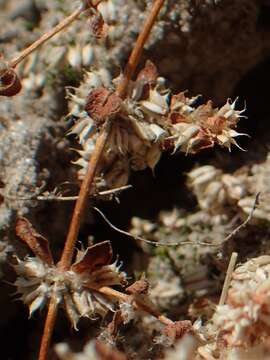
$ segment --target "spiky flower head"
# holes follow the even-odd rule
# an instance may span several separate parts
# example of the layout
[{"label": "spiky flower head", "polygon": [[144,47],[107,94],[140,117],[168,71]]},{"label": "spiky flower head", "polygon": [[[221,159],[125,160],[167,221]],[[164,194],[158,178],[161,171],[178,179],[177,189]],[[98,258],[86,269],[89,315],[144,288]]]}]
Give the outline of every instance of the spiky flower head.
[{"label": "spiky flower head", "polygon": [[83,84],[72,94],[68,94],[71,101],[71,109],[70,114],[76,117],[77,121],[69,132],[78,136],[82,150],[79,151],[80,157],[75,163],[81,167],[79,174],[80,179],[84,176],[89,159],[94,149],[96,140],[104,122],[109,118],[113,118],[112,127],[109,138],[104,150],[96,183],[98,187],[117,187],[127,184],[130,170],[142,170],[149,166],[153,171],[160,158],[162,151],[169,149],[178,150],[188,153],[196,153],[202,149],[211,147],[216,144],[230,148],[232,144],[236,144],[235,137],[242,135],[234,130],[243,111],[235,110],[235,103],[228,102],[220,109],[214,108],[211,100],[206,104],[198,106],[199,97],[187,98],[184,92],[171,96],[171,91],[165,87],[165,80],[159,76],[155,65],[148,61],[145,66],[139,73],[135,81],[130,81],[126,96],[123,100],[117,93],[117,86],[122,76],[111,81],[107,70],[88,73]]},{"label": "spiky flower head", "polygon": [[64,271],[56,266],[53,262],[48,246],[47,240],[35,233],[29,222],[22,217],[17,223],[17,233],[22,240],[26,242],[37,256],[35,257],[27,257],[23,260],[17,259],[17,263],[14,267],[18,277],[14,283],[17,288],[17,292],[21,294],[21,299],[29,308],[30,316],[38,309],[40,309],[52,299],[57,303],[63,306],[67,314],[75,329],[77,329],[77,323],[81,317],[87,317],[92,319],[99,315],[104,316],[108,310],[113,310],[114,300],[100,293],[99,288],[112,285],[123,284],[125,280],[125,274],[119,270],[120,266],[115,262],[111,264],[112,254],[111,246],[109,241],[105,241],[94,245],[90,247],[84,252],[78,251],[76,262],[71,266],[70,270]]}]

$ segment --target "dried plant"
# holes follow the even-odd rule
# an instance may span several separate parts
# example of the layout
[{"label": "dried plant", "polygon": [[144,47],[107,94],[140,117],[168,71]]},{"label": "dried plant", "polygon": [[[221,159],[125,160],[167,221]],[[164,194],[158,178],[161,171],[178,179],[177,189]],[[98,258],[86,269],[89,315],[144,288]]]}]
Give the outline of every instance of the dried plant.
[{"label": "dried plant", "polygon": [[[53,27],[64,11],[59,11],[60,3],[54,0],[55,15],[49,22],[52,28],[10,60],[0,57],[0,96],[13,97],[22,90],[29,93],[42,92],[46,85],[46,72],[52,76],[64,70],[67,64],[77,80],[66,88],[68,115],[65,115],[67,135],[78,142],[77,157],[74,162],[79,167],[77,178],[80,190],[78,195],[65,197],[57,188],[52,192],[40,190],[21,200],[34,201],[76,200],[66,238],[59,261],[54,260],[53,238],[49,241],[35,230],[30,221],[18,214],[15,227],[16,236],[26,244],[33,254],[25,256],[13,246],[0,243],[0,261],[6,263],[10,253],[14,255],[11,262],[16,275],[15,285],[17,297],[28,307],[30,317],[38,310],[46,309],[47,313],[39,351],[39,360],[48,359],[59,307],[63,308],[74,329],[80,330],[80,319],[85,317],[91,320],[103,319],[95,341],[91,338],[81,353],[74,353],[68,344],[59,344],[54,348],[59,359],[119,359],[134,358],[134,347],[124,342],[119,347],[122,330],[131,331],[131,336],[147,336],[152,345],[140,352],[142,358],[148,352],[149,358],[182,359],[241,359],[254,353],[269,354],[269,318],[268,310],[269,255],[264,255],[250,260],[233,270],[237,258],[232,256],[218,306],[218,300],[224,279],[223,275],[235,243],[231,240],[253,219],[269,220],[267,175],[268,157],[265,165],[255,165],[230,174],[212,165],[197,166],[187,174],[187,188],[196,195],[199,211],[186,211],[176,208],[172,211],[162,211],[157,222],[133,217],[130,233],[118,229],[108,222],[111,227],[137,240],[148,262],[138,280],[130,284],[118,258],[113,262],[113,253],[110,241],[91,243],[86,249],[76,250],[78,236],[82,219],[89,201],[102,195],[114,195],[126,188],[132,172],[149,168],[154,172],[163,152],[193,155],[217,145],[230,151],[233,145],[243,150],[238,143],[238,137],[247,134],[237,131],[238,121],[245,116],[246,109],[238,110],[235,101],[228,100],[217,108],[211,100],[203,103],[200,95],[188,97],[186,91],[173,92],[153,61],[142,59],[142,53],[156,22],[156,32],[152,35],[157,40],[166,26],[158,18],[160,11],[165,18],[177,23],[182,32],[191,32],[190,22],[193,6],[184,1],[176,5],[173,1],[155,0],[137,6],[130,20],[118,21],[119,14],[129,7],[125,1],[101,0],[83,0],[70,15]],[[123,71],[114,70],[120,65],[115,59],[127,59],[123,44],[114,46],[122,41],[124,29],[128,28],[127,41],[133,42],[135,22],[140,31]],[[140,6],[147,10],[141,26]],[[1,190],[4,200],[12,200],[12,195]],[[213,4],[205,0],[201,6],[204,10]],[[74,21],[80,17],[84,20],[78,26]],[[261,201],[258,205],[258,192],[262,192]],[[137,72],[139,62],[145,63]],[[176,317],[171,316],[177,307]],[[64,36],[54,38],[59,32]],[[53,37],[52,43],[44,44]]]}]

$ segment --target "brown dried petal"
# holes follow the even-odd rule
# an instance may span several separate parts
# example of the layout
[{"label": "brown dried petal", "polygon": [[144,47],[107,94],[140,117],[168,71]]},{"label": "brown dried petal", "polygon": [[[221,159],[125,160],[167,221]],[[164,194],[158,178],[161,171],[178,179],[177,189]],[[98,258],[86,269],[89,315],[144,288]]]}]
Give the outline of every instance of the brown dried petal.
[{"label": "brown dried petal", "polygon": [[144,278],[143,278],[139,280],[133,283],[133,284],[126,288],[126,292],[133,295],[138,294],[147,294],[149,288],[149,284],[147,280]]},{"label": "brown dried petal", "polygon": [[118,331],[119,326],[124,322],[122,321],[124,321],[122,316],[121,311],[116,311],[113,316],[113,318],[111,322],[109,323],[107,327],[109,332],[112,336],[116,336]]},{"label": "brown dried petal", "polygon": [[107,265],[111,262],[112,256],[112,249],[109,241],[103,241],[105,242],[98,243],[88,248],[87,249],[81,259],[72,265],[71,269],[75,272],[80,273],[87,272],[85,271],[91,272],[95,270],[97,268],[102,266]]},{"label": "brown dried petal", "polygon": [[31,224],[25,217],[21,217],[17,219],[15,228],[16,234],[22,241],[26,243],[36,256],[40,258],[44,262],[51,266],[54,264],[53,260],[48,243],[48,240],[38,233],[36,231]]},{"label": "brown dried petal", "polygon": [[175,340],[179,339],[188,332],[191,332],[192,330],[192,325],[191,321],[187,320],[183,320],[185,321],[177,321],[164,327],[162,331],[164,335],[168,337],[173,340]]},{"label": "brown dried petal", "polygon": [[114,348],[110,347],[99,341],[96,341],[95,344],[95,349],[101,360],[127,360],[126,356],[125,355]]},{"label": "brown dried petal", "polygon": [[105,37],[107,34],[108,28],[107,24],[105,24],[103,17],[101,13],[97,11],[90,19],[90,28],[94,36],[98,39]]},{"label": "brown dried petal", "polygon": [[116,113],[120,110],[121,102],[122,102],[121,98],[114,93],[112,93],[107,89],[103,87],[98,87],[98,88],[90,92],[87,99],[85,109],[89,116],[93,119],[98,123],[102,123],[110,116]]},{"label": "brown dried petal", "polygon": [[149,60],[147,60],[145,66],[139,73],[137,77],[136,81],[141,81],[141,80],[146,83],[150,84],[155,82],[158,76],[158,72],[156,66]]},{"label": "brown dried petal", "polygon": [[0,71],[0,95],[5,96],[13,96],[17,94],[21,89],[21,83],[16,73],[12,68],[7,68],[9,69],[4,69]]}]

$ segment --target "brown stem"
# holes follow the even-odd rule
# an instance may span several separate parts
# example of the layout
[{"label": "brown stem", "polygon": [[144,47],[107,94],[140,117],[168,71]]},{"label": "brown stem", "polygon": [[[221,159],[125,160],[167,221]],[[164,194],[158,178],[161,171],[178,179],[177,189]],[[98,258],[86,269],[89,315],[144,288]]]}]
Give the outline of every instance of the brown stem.
[{"label": "brown stem", "polygon": [[88,165],[87,171],[82,183],[79,194],[78,199],[76,202],[71,221],[67,237],[61,259],[57,266],[63,271],[69,269],[71,265],[73,257],[74,250],[80,225],[81,218],[85,209],[90,190],[97,168],[100,159],[105,145],[109,135],[111,126],[111,121],[108,121],[105,125],[104,129],[101,132],[96,142],[95,148],[90,158]]},{"label": "brown stem", "polygon": [[[139,309],[145,312],[150,314],[155,317],[161,322],[166,325],[172,324],[174,322],[165,316],[161,314],[155,309],[153,309],[146,304],[136,299],[137,300],[133,300],[133,305],[135,309]],[[131,298],[130,295],[128,295],[113,289],[109,287],[103,287],[96,290],[108,296],[112,296],[120,300],[128,302]]]},{"label": "brown stem", "polygon": [[48,352],[53,331],[55,322],[56,320],[58,306],[56,302],[55,301],[52,297],[48,307],[48,310],[45,323],[42,337],[41,342],[38,360],[46,360],[47,358]]},{"label": "brown stem", "polygon": [[116,90],[119,96],[123,98],[125,97],[128,84],[137,66],[146,41],[148,39],[149,35],[158,15],[161,8],[163,6],[164,0],[153,0],[154,2],[149,14],[146,18],[143,28],[138,37],[135,45],[132,51],[124,70],[124,73],[122,81],[119,84]]}]

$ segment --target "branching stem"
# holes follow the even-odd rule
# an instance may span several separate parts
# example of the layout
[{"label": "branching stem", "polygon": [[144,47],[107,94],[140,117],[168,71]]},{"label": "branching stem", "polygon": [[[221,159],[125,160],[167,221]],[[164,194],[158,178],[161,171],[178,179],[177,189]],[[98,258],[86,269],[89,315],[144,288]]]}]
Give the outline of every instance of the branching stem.
[{"label": "branching stem", "polygon": [[[172,324],[174,322],[165,316],[163,315],[162,315],[156,310],[148,306],[144,303],[139,301],[140,300],[133,300],[133,305],[135,309],[138,309],[148,313],[155,317],[161,322],[166,325]],[[103,287],[98,289],[98,291],[106,295],[114,297],[122,301],[129,302],[131,298],[131,296],[113,289],[109,287]]]},{"label": "branching stem", "polygon": [[127,63],[125,67],[122,81],[119,84],[117,90],[118,95],[123,98],[125,97],[128,84],[137,66],[139,61],[145,44],[148,38],[152,28],[155,22],[161,8],[163,6],[164,0],[152,0],[154,2],[149,14],[146,19],[141,32],[138,37],[135,45],[131,53]]},{"label": "branching stem", "polygon": [[[96,142],[95,148],[89,161],[87,171],[81,186],[78,198],[76,202],[70,225],[62,256],[58,264],[59,269],[65,271],[69,269],[71,265],[73,257],[81,220],[87,203],[87,199],[92,185],[101,156],[107,140],[110,134],[111,122],[114,119],[110,119],[105,125],[100,134]],[[161,8],[165,0],[155,0],[149,14],[146,19],[141,32],[138,37],[135,45],[124,71],[124,76],[116,91],[121,98],[125,99],[128,84],[135,70],[140,58],[143,48]],[[49,307],[40,349],[39,360],[46,360],[48,352],[50,341],[54,326],[57,310],[57,306],[51,302]],[[143,310],[148,312],[167,325],[169,323],[173,322],[162,315],[158,314],[151,309],[144,309]],[[72,14],[76,17],[72,21],[78,17],[82,11],[78,12]],[[102,291],[108,291],[109,288],[104,287]],[[18,62],[15,58],[14,61],[15,67]],[[136,304],[142,309],[143,305]],[[69,21],[66,26],[71,22]],[[114,292],[115,290],[109,289]]]},{"label": "branching stem", "polygon": [[37,40],[32,44],[21,52],[18,56],[14,57],[9,63],[9,66],[14,68],[22,61],[39,47],[42,45],[51,38],[73,22],[74,20],[78,18],[83,11],[84,11],[82,7],[77,9],[76,9],[73,13],[64,19],[52,29],[44,34]]},{"label": "branching stem", "polygon": [[[39,47],[53,37],[58,33],[68,26],[75,20],[84,12],[88,9],[87,6],[82,6],[77,9],[70,15],[64,19],[53,28],[44,34],[37,40],[35,42],[25,49],[17,56],[10,60],[9,65],[10,67],[14,68],[22,61]],[[96,7],[103,0],[94,0],[90,2],[89,3],[89,7]]]}]

